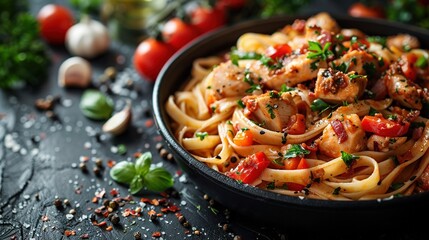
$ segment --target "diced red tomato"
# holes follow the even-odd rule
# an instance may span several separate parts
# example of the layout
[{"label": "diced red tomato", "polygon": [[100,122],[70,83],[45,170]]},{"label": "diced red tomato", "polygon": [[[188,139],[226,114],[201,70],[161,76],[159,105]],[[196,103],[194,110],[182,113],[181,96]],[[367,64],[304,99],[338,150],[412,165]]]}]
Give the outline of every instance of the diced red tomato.
[{"label": "diced red tomato", "polygon": [[231,169],[231,171],[224,173],[228,176],[232,178],[247,184],[254,182],[262,173],[266,169],[270,163],[270,161],[267,157],[264,152],[258,152],[249,156],[238,164],[238,165],[235,169]]},{"label": "diced red tomato", "polygon": [[236,134],[234,138],[233,137],[233,141],[236,145],[241,146],[249,146],[253,144],[253,135],[251,131],[249,130],[239,130]]},{"label": "diced red tomato", "polygon": [[296,114],[296,120],[290,128],[289,127],[288,134],[294,135],[301,134],[305,133],[306,129],[305,120],[305,118],[303,114]]},{"label": "diced red tomato", "polygon": [[305,169],[309,168],[309,166],[305,158],[295,157],[294,158],[290,158],[285,160],[285,169],[288,170]]},{"label": "diced red tomato", "polygon": [[287,189],[293,191],[299,191],[303,190],[305,186],[297,183],[288,182],[287,184],[286,182]]},{"label": "diced red tomato", "polygon": [[281,44],[277,45],[271,46],[266,49],[266,55],[271,58],[273,59],[277,59],[281,58],[286,55],[291,53],[292,52],[292,48],[287,44]]},{"label": "diced red tomato", "polygon": [[384,137],[398,137],[403,135],[407,133],[409,129],[410,123],[405,121],[400,123],[389,120],[382,117],[374,116],[365,116],[362,120],[361,124],[364,131],[369,132],[371,132]]}]

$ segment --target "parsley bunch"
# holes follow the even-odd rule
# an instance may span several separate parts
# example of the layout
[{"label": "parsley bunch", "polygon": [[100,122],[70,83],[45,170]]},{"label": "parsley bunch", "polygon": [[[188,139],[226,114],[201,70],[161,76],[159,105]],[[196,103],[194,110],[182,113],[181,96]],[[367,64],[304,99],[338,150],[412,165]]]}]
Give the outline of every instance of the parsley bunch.
[{"label": "parsley bunch", "polygon": [[110,171],[110,175],[112,179],[120,183],[129,184],[131,193],[134,194],[138,193],[140,190],[144,188],[148,190],[157,192],[161,192],[173,186],[174,182],[172,176],[168,171],[161,167],[155,168],[151,168],[152,156],[150,152],[146,152],[141,155],[136,161],[135,163],[127,161],[122,161],[116,164]]},{"label": "parsley bunch", "polygon": [[24,9],[22,1],[5,0],[0,2],[0,61],[2,65],[0,68],[0,88],[7,89],[26,84],[37,85],[47,77],[47,73],[49,60],[46,53],[46,48],[39,36],[39,26],[37,20],[30,13],[22,12]]}]

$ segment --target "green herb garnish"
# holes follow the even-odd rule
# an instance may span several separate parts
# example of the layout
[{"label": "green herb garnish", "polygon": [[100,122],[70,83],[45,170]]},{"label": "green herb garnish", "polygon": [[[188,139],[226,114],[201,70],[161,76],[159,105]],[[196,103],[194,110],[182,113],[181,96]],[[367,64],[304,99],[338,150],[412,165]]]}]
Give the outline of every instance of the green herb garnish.
[{"label": "green herb garnish", "polygon": [[208,133],[206,132],[197,132],[195,133],[196,137],[198,137],[202,142],[208,135]]},{"label": "green herb garnish", "polygon": [[331,42],[328,42],[322,47],[320,43],[319,42],[309,41],[308,42],[309,45],[308,50],[309,51],[307,57],[307,58],[312,59],[328,60],[329,56],[333,55],[332,51],[329,50],[329,48],[331,44]]},{"label": "green herb garnish", "polygon": [[116,164],[110,171],[110,175],[112,179],[120,183],[129,184],[130,188],[129,191],[133,194],[138,193],[141,189],[145,188],[150,191],[161,192],[173,186],[174,182],[172,176],[168,171],[161,167],[155,168],[151,168],[152,155],[149,151],[141,155],[134,163],[126,161],[122,161]]},{"label": "green herb garnish", "polygon": [[306,149],[305,149],[299,144],[292,144],[291,146],[286,152],[283,156],[284,159],[298,157],[302,157],[305,155],[310,154],[310,151]]},{"label": "green herb garnish", "polygon": [[346,153],[348,152],[341,151],[341,157],[344,162],[348,168],[353,164],[354,160],[359,159],[359,156],[356,156],[352,154]]}]

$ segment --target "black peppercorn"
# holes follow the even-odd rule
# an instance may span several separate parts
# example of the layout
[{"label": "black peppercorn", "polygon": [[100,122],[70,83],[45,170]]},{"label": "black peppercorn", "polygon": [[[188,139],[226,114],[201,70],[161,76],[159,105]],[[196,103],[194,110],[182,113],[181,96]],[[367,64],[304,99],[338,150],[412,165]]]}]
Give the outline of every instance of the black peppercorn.
[{"label": "black peppercorn", "polygon": [[55,207],[59,209],[63,207],[63,205],[61,204],[63,204],[61,199],[57,198],[54,200],[54,203]]},{"label": "black peppercorn", "polygon": [[96,176],[100,176],[101,174],[100,168],[96,166],[93,168],[93,171]]},{"label": "black peppercorn", "polygon": [[150,220],[154,221],[155,220],[157,219],[157,215],[155,214],[150,214]]},{"label": "black peppercorn", "polygon": [[116,214],[112,214],[109,219],[112,223],[112,224],[116,225],[119,224],[120,220],[119,216]]},{"label": "black peppercorn", "polygon": [[85,163],[83,162],[82,161],[79,165],[79,169],[80,168],[82,172],[87,172],[87,167]]},{"label": "black peppercorn", "polygon": [[229,225],[225,223],[222,227],[223,231],[228,232],[229,230]]}]

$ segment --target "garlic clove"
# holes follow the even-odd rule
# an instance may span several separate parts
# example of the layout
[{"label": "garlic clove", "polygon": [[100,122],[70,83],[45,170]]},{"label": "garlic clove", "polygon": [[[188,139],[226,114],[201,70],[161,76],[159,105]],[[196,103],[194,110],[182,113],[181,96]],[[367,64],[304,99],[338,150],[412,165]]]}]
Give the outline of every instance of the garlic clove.
[{"label": "garlic clove", "polygon": [[89,86],[91,82],[92,74],[92,68],[90,64],[86,59],[79,57],[71,57],[64,61],[61,65],[59,69],[58,78],[58,82],[59,86],[64,87],[74,87],[85,88]]},{"label": "garlic clove", "polygon": [[128,127],[131,121],[132,116],[131,105],[129,101],[128,100],[127,106],[126,106],[120,111],[116,113],[110,118],[106,121],[102,127],[102,130],[107,133],[110,133],[114,135],[119,135],[123,133]]}]

